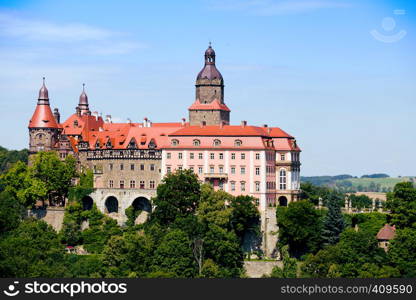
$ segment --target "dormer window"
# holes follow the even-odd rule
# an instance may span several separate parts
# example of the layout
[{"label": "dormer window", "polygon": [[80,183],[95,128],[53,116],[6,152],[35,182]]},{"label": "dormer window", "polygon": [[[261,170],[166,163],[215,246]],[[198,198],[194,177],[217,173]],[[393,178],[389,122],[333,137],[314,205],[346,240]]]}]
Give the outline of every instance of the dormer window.
[{"label": "dormer window", "polygon": [[98,140],[97,141],[95,145],[95,148],[100,148],[100,144]]},{"label": "dormer window", "polygon": [[215,139],[213,142],[213,144],[215,147],[219,147],[221,145],[221,141],[219,139]]},{"label": "dormer window", "polygon": [[235,140],[234,144],[236,148],[237,147],[241,147],[242,145],[242,141],[240,140]]},{"label": "dormer window", "polygon": [[149,149],[155,149],[157,146],[153,138],[149,143],[148,146]]},{"label": "dormer window", "polygon": [[200,140],[196,139],[194,140],[193,141],[193,146],[200,146],[201,143]]},{"label": "dormer window", "polygon": [[108,140],[106,144],[107,149],[108,148],[112,148],[112,145],[111,140]]},{"label": "dormer window", "polygon": [[171,142],[171,145],[174,146],[178,146],[179,145],[179,141],[177,139],[173,139]]},{"label": "dormer window", "polygon": [[137,146],[136,142],[134,138],[133,137],[129,143],[128,147],[129,149],[133,149],[137,148]]},{"label": "dormer window", "polygon": [[79,123],[78,125],[78,120],[74,120],[73,125],[74,127],[78,127]]}]

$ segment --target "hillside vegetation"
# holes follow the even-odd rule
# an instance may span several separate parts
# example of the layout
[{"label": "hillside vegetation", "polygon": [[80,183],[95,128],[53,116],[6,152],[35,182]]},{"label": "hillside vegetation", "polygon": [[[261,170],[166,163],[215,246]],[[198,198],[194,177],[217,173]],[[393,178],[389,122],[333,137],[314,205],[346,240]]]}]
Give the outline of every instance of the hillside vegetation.
[{"label": "hillside vegetation", "polygon": [[315,185],[333,188],[343,192],[391,192],[396,184],[402,182],[416,182],[416,177],[412,176],[398,177],[390,177],[386,174],[373,174],[371,175],[364,175],[360,178],[349,175],[325,176],[321,176],[301,177],[301,182],[309,182]]},{"label": "hillside vegetation", "polygon": [[18,161],[22,161],[26,163],[27,163],[28,159],[28,151],[27,149],[19,150],[21,151],[15,150],[9,150],[5,148],[0,146],[0,174],[5,172],[6,171],[10,168],[12,164],[16,163]]}]

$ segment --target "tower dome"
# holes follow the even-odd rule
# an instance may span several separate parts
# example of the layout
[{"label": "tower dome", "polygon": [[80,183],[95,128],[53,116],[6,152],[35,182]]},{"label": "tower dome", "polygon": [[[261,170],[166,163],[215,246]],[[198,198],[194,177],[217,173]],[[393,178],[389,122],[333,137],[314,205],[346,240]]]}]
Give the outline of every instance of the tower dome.
[{"label": "tower dome", "polygon": [[223,81],[223,78],[221,74],[218,70],[215,65],[215,52],[210,43],[209,46],[205,52],[204,56],[205,58],[205,64],[203,68],[199,73],[197,77],[197,81],[203,79],[213,80],[216,79]]},{"label": "tower dome", "polygon": [[79,98],[79,102],[78,106],[81,112],[81,114],[88,113],[89,111],[88,97],[85,91],[85,82],[83,85],[83,89],[81,94]]}]

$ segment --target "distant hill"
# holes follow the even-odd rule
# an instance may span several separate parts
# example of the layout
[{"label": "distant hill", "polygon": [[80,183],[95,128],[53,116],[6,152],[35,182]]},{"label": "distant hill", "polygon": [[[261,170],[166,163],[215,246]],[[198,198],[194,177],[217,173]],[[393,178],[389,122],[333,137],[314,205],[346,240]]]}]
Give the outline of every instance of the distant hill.
[{"label": "distant hill", "polygon": [[25,149],[19,151],[17,150],[9,150],[5,148],[0,146],[0,174],[4,172],[9,169],[12,164],[20,160],[27,163],[28,159],[28,151],[29,150]]},{"label": "distant hill", "polygon": [[364,175],[360,178],[349,175],[325,176],[321,176],[301,177],[301,182],[309,182],[315,185],[320,186],[324,186],[334,188],[339,190],[343,192],[387,192],[392,191],[395,185],[400,182],[409,181],[416,182],[416,176],[410,176],[395,178],[390,177],[386,174],[379,173],[381,174],[376,174]]}]

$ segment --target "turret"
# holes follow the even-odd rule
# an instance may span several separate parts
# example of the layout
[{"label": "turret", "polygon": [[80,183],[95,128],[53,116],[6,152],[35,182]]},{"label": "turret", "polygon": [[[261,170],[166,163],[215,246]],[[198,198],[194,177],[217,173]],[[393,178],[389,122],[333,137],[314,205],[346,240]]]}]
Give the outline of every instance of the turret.
[{"label": "turret", "polygon": [[83,83],[83,89],[81,94],[79,98],[79,102],[78,106],[80,110],[80,113],[81,115],[88,114],[88,115],[91,114],[90,109],[89,111],[88,97],[85,91],[85,83]]},{"label": "turret", "polygon": [[53,149],[58,139],[59,130],[59,126],[57,121],[55,117],[50,108],[48,90],[45,84],[45,78],[43,78],[43,82],[42,86],[40,90],[36,108],[29,122],[29,134],[30,138],[29,145],[29,152],[34,153],[40,151],[48,151]]}]

